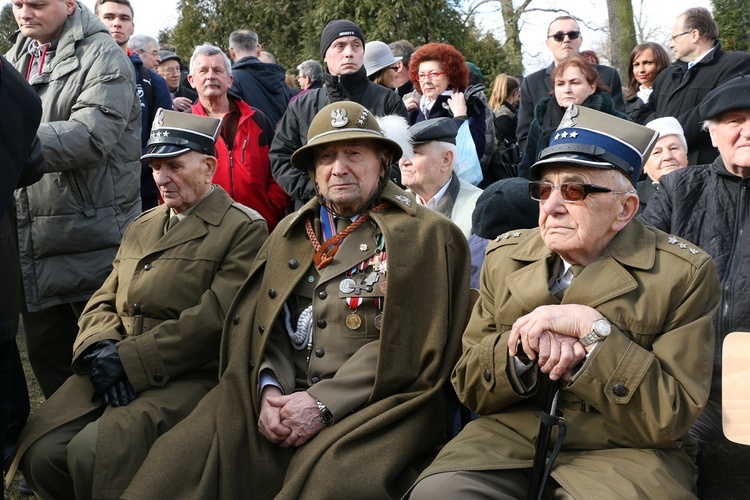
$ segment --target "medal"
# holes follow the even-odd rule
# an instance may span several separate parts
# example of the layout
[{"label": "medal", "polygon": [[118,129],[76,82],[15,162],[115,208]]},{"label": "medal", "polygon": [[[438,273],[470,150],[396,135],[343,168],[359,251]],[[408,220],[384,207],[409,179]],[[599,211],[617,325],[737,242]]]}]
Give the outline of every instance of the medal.
[{"label": "medal", "polygon": [[339,288],[342,293],[351,293],[355,291],[357,283],[353,279],[349,278],[346,278],[340,282]]},{"label": "medal", "polygon": [[378,314],[374,319],[375,328],[379,330],[381,330],[382,324],[382,314]]},{"label": "medal", "polygon": [[356,313],[352,312],[346,318],[345,322],[347,327],[352,330],[357,330],[361,325],[362,321],[360,317]]},{"label": "medal", "polygon": [[386,292],[386,281],[385,279],[381,281],[380,280],[379,288],[381,292],[381,293],[385,294]]}]

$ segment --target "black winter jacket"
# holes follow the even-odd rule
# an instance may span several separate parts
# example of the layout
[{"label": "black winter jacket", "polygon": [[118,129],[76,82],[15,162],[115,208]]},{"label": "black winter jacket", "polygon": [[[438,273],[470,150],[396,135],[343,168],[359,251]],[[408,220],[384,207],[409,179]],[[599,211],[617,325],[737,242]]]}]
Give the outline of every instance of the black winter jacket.
[{"label": "black winter jacket", "polygon": [[273,177],[276,181],[294,201],[297,209],[316,195],[313,185],[307,173],[297,169],[291,163],[290,159],[293,152],[306,144],[309,126],[318,111],[330,103],[341,101],[353,101],[362,105],[377,116],[382,116],[396,114],[408,119],[405,106],[397,93],[382,86],[368,81],[364,66],[356,73],[339,76],[326,75],[325,86],[302,95],[289,105],[278,126],[269,153]]},{"label": "black winter jacket", "polygon": [[256,57],[250,56],[241,59],[231,68],[234,81],[231,91],[251,106],[262,111],[275,127],[283,115],[292,96],[291,91],[285,80],[285,69],[278,64],[264,63]]},{"label": "black winter jacket", "polygon": [[672,172],[660,178],[660,188],[649,202],[645,211],[639,218],[645,223],[694,243],[714,259],[722,286],[722,301],[714,322],[716,337],[715,363],[710,400],[721,402],[721,346],[726,335],[734,331],[750,331],[750,178],[741,178],[727,171],[720,156],[713,164],[693,166]]}]

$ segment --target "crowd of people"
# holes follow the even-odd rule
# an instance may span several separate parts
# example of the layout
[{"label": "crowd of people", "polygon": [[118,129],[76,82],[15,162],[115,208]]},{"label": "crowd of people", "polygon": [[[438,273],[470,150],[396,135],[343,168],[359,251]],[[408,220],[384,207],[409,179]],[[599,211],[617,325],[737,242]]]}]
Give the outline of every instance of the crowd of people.
[{"label": "crowd of people", "polygon": [[[551,19],[544,41],[553,63],[524,77],[500,73],[486,90],[481,70],[450,43],[368,40],[359,25],[347,19],[330,20],[321,31],[319,58],[299,61],[290,73],[264,50],[257,32],[244,27],[229,34],[225,48],[202,43],[189,56],[136,30],[130,0],[96,0],[93,12],[76,0],[16,0],[12,6],[19,30],[0,65],[0,100],[8,118],[0,126],[0,146],[7,164],[0,192],[0,274],[9,296],[0,307],[0,437],[6,486],[22,471],[21,491],[46,499],[275,498],[535,498],[696,497],[701,448],[722,438],[722,340],[732,331],[750,331],[750,252],[750,53],[722,51],[717,24],[706,8],[689,8],[674,21],[668,51],[658,42],[641,43],[632,50],[624,87],[616,70],[585,49],[578,19],[565,15]],[[46,401],[30,415],[27,386],[15,341],[22,320],[29,361]]]}]

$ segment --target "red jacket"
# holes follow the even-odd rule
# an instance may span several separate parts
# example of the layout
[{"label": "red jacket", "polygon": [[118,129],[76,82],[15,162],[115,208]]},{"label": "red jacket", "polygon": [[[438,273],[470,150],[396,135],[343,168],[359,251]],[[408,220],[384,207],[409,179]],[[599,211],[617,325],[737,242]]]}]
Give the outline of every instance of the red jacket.
[{"label": "red jacket", "polygon": [[[234,200],[257,211],[266,221],[270,232],[282,218],[290,200],[281,187],[277,185],[271,174],[268,152],[274,133],[273,126],[264,114],[230,95],[229,97],[238,107],[241,115],[235,136],[233,148],[229,150],[223,138],[219,136],[216,143],[216,156],[218,160],[213,182],[224,188]],[[192,107],[192,114],[208,116],[199,100]]]}]

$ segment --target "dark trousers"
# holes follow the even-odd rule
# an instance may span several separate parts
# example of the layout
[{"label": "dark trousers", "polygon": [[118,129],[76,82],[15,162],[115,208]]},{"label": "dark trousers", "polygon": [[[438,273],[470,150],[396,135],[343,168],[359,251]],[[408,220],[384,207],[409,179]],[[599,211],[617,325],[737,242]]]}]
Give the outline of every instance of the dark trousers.
[{"label": "dark trousers", "polygon": [[21,361],[15,339],[14,338],[0,345],[0,449],[3,453],[2,457],[3,461],[10,455],[16,443],[17,439],[27,420],[30,410],[28,391]]},{"label": "dark trousers", "polygon": [[77,302],[50,307],[38,312],[23,311],[22,315],[27,344],[29,361],[43,393],[45,398],[49,398],[65,381],[68,377],[74,374],[71,364],[72,360],[73,345],[78,333],[77,321],[87,302]]}]

